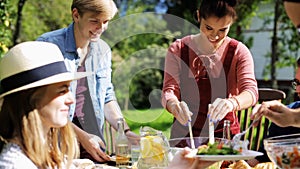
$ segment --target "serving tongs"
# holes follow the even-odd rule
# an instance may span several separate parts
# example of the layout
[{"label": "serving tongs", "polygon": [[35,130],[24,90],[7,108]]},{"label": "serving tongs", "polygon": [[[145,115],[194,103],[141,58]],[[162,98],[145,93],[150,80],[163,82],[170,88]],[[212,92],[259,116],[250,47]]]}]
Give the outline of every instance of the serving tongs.
[{"label": "serving tongs", "polygon": [[189,117],[188,125],[190,138],[191,146],[192,149],[195,149],[195,145],[192,131],[191,121],[191,117]]},{"label": "serving tongs", "polygon": [[[215,141],[214,134],[214,125],[213,121],[212,121],[209,119],[208,118],[209,122],[209,144],[213,145]],[[210,109],[211,105],[210,103],[208,106],[209,113],[210,111],[211,107]]]},{"label": "serving tongs", "polygon": [[189,115],[188,128],[189,128],[190,142],[192,150],[190,154],[189,152],[188,156],[187,154],[186,157],[191,157],[191,158],[193,157],[197,154],[198,150],[199,149],[196,149],[194,140],[193,135],[191,122],[191,118]]}]

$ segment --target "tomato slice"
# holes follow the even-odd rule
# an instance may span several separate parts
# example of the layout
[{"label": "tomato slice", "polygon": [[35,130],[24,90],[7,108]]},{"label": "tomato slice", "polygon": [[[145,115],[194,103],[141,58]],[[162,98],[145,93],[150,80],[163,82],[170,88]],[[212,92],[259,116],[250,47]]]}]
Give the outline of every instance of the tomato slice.
[{"label": "tomato slice", "polygon": [[219,143],[217,146],[217,149],[222,149],[223,145],[223,143]]}]

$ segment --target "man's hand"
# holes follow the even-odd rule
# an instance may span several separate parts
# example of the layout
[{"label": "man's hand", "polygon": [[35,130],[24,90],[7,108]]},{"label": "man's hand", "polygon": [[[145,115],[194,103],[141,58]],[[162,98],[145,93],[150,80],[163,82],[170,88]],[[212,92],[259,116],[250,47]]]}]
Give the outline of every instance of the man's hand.
[{"label": "man's hand", "polygon": [[168,169],[199,169],[206,168],[216,162],[213,161],[204,161],[199,158],[194,157],[190,157],[189,154],[192,153],[193,153],[191,149],[187,147],[184,148],[184,149],[179,152],[177,152],[167,168]]},{"label": "man's hand", "polygon": [[102,151],[100,147],[104,148],[105,150],[105,145],[103,141],[97,136],[92,134],[86,133],[86,134],[85,138],[81,138],[80,141],[80,143],[85,150],[96,160],[99,162],[103,162],[108,161],[110,160],[109,156],[104,152]]},{"label": "man's hand", "polygon": [[251,119],[258,118],[262,118],[260,117],[264,116],[276,124],[281,127],[285,127],[290,126],[298,127],[300,126],[299,122],[300,118],[300,109],[291,109],[286,106],[279,101],[275,100],[271,101],[263,102],[262,104],[256,105],[253,109],[251,117]]},{"label": "man's hand", "polygon": [[132,145],[139,145],[140,137],[141,136],[139,136],[133,132],[129,130],[129,132],[128,130],[125,134],[127,137],[129,141]]},{"label": "man's hand", "polygon": [[88,133],[81,129],[73,123],[72,124],[73,128],[77,136],[77,138],[82,147],[96,160],[99,162],[103,162],[108,161],[110,160],[108,155],[99,148],[101,147],[105,149],[105,145],[103,141],[98,136],[91,134]]}]

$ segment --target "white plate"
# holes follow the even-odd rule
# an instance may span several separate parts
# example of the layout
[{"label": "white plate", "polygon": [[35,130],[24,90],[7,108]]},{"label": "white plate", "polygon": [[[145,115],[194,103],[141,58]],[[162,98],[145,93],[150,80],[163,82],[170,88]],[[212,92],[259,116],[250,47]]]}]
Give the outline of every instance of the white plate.
[{"label": "white plate", "polygon": [[95,169],[120,169],[118,168],[113,166],[109,166],[105,164],[95,164]]},{"label": "white plate", "polygon": [[234,155],[197,155],[194,157],[198,157],[202,159],[200,160],[213,161],[220,161],[224,160],[228,161],[239,160],[246,160],[256,158],[254,157],[263,155],[263,153],[255,151],[249,150],[245,150],[242,154]]}]

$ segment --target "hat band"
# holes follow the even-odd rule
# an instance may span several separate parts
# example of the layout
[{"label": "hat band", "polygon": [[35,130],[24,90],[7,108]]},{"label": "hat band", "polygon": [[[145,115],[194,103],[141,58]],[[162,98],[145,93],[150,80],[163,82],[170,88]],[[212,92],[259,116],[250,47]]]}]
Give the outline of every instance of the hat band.
[{"label": "hat band", "polygon": [[57,74],[68,72],[66,68],[65,63],[62,61],[58,61],[60,62],[56,62],[39,67],[13,75],[2,80],[1,79],[2,92],[0,93],[4,93],[6,92],[20,87],[46,78]]}]

